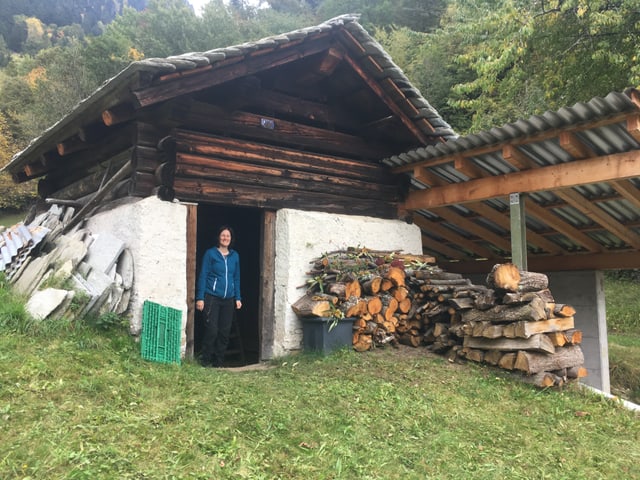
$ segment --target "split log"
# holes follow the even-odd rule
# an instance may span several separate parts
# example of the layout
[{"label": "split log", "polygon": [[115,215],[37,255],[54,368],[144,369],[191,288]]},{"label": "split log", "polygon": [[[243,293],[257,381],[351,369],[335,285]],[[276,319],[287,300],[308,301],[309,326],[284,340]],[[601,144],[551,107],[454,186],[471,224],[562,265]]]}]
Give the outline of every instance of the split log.
[{"label": "split log", "polygon": [[559,304],[551,302],[548,302],[546,306],[550,316],[565,317],[570,317],[574,316],[576,312],[575,308],[569,305],[563,304]]},{"label": "split log", "polygon": [[330,294],[335,296],[343,300],[347,298],[345,294],[346,290],[346,284],[343,282],[334,282],[336,283],[331,283],[327,286],[326,291]]},{"label": "split log", "polygon": [[478,362],[480,363],[484,361],[485,352],[483,350],[477,349],[465,349],[467,348],[463,349],[463,350],[465,358],[472,361]]},{"label": "split log", "polygon": [[460,298],[452,298],[448,300],[448,303],[458,310],[463,310],[467,309],[474,308],[474,300],[469,297],[464,297]]},{"label": "split log", "polygon": [[588,371],[583,365],[579,366],[568,367],[566,371],[566,376],[571,379],[575,379],[582,378],[588,376]]},{"label": "split log", "polygon": [[550,339],[555,346],[574,345],[582,343],[582,331],[578,330],[571,329],[566,331],[552,332],[547,334]]},{"label": "split log", "polygon": [[398,308],[398,302],[393,296],[389,295],[384,295],[380,297],[380,299],[382,304],[382,308],[380,313],[384,316],[385,320],[389,321],[393,317],[396,312]]},{"label": "split log", "polygon": [[537,387],[542,388],[548,388],[556,386],[561,386],[565,383],[563,378],[551,372],[541,372],[531,375],[520,375],[519,378],[526,383],[531,384]]},{"label": "split log", "polygon": [[408,333],[407,333],[400,335],[398,338],[399,343],[410,346],[416,348],[420,346],[422,342],[422,337],[418,335],[412,335]]},{"label": "split log", "polygon": [[362,352],[367,351],[371,349],[373,344],[373,340],[371,335],[360,334],[355,342],[353,342],[353,347],[355,351]]},{"label": "split log", "polygon": [[357,278],[352,280],[345,283],[345,298],[356,297],[361,297],[362,293],[361,286]]},{"label": "split log", "polygon": [[518,351],[514,367],[515,368],[529,374],[545,371],[550,371],[582,365],[584,362],[583,352],[579,346],[569,346],[556,349],[555,353],[550,355],[527,351]]},{"label": "split log", "polygon": [[409,297],[410,292],[409,288],[405,285],[402,285],[392,289],[391,293],[395,299],[399,302],[403,301]]},{"label": "split log", "polygon": [[405,272],[402,268],[390,266],[388,270],[384,273],[383,278],[391,281],[393,286],[397,287],[405,285],[405,279],[406,277]]},{"label": "split log", "polygon": [[484,362],[489,364],[492,365],[497,366],[499,362],[503,355],[503,352],[502,352],[498,350],[490,350],[485,353],[484,358]]},{"label": "split log", "polygon": [[520,281],[520,272],[517,266],[511,263],[505,264],[495,264],[490,272],[487,276],[486,281],[487,286],[494,289],[499,289],[514,292],[518,292],[518,285]]},{"label": "split log", "polygon": [[524,350],[528,351],[541,352],[552,354],[555,352],[555,348],[549,339],[543,334],[538,334],[526,339],[522,339],[518,338],[514,339],[499,338],[495,339],[481,338],[466,336],[463,342],[464,347],[487,350],[514,351]]},{"label": "split log", "polygon": [[507,292],[502,298],[502,304],[510,304],[525,303],[530,302],[532,298],[536,296],[540,298],[546,303],[551,303],[555,302],[555,301],[549,289],[539,290],[541,291],[531,292]]},{"label": "split log", "polygon": [[574,328],[574,317],[568,317],[566,318],[551,318],[546,320],[534,321],[520,321],[505,325],[503,333],[506,338],[528,338],[535,334],[556,332],[560,332]]},{"label": "split log", "polygon": [[527,304],[507,305],[497,305],[487,310],[472,309],[463,311],[462,315],[463,321],[468,322],[475,321],[510,322],[522,320],[529,321],[536,321],[546,319],[545,304],[540,298],[536,297]]},{"label": "split log", "polygon": [[326,317],[331,315],[332,310],[337,303],[338,299],[334,296],[326,294],[316,294],[314,295],[305,295],[296,301],[292,306],[292,308],[299,317]]},{"label": "split log", "polygon": [[517,352],[508,352],[503,354],[498,363],[498,367],[508,370],[514,370],[515,363],[517,356]]},{"label": "split log", "polygon": [[358,317],[367,313],[367,303],[364,299],[351,296],[337,307],[342,311],[345,317]]}]

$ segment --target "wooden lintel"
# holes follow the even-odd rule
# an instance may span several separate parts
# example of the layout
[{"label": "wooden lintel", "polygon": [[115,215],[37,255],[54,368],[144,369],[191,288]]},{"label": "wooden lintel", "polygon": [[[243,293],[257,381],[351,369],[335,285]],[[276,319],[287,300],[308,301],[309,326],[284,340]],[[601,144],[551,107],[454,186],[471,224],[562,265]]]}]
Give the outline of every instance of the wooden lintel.
[{"label": "wooden lintel", "polygon": [[514,192],[527,193],[554,190],[586,184],[636,177],[640,169],[640,151],[628,152],[549,166],[536,169],[472,180],[426,190],[410,192],[404,206],[408,210],[424,209],[489,199],[508,195]]}]

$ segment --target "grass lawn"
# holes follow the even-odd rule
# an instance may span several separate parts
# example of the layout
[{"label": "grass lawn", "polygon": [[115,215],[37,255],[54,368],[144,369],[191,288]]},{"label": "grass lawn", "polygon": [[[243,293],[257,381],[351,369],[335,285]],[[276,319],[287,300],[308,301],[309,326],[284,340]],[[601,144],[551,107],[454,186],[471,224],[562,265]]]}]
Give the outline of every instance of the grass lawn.
[{"label": "grass lawn", "polygon": [[0,290],[0,478],[7,479],[341,479],[543,479],[640,478],[640,416],[617,403],[573,385],[561,391],[543,391],[509,378],[508,372],[473,364],[457,365],[420,349],[379,349],[363,354],[346,349],[328,357],[305,354],[280,359],[264,371],[236,371],[205,369],[190,361],[178,366],[142,361],[138,346],[121,327],[99,332],[80,322],[33,323],[26,319],[21,303]]}]

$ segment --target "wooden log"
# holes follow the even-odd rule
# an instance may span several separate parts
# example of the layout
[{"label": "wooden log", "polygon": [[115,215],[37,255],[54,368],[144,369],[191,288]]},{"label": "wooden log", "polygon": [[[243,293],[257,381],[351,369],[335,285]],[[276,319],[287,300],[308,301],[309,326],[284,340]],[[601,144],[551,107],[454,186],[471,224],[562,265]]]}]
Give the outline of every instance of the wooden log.
[{"label": "wooden log", "polygon": [[535,292],[506,292],[502,298],[502,304],[507,304],[528,303],[535,296],[540,297],[544,302],[549,303],[553,303],[554,299],[549,289],[546,289]]},{"label": "wooden log", "polygon": [[364,299],[355,297],[350,297],[342,303],[337,307],[344,313],[345,317],[357,317],[367,313],[367,303]]},{"label": "wooden log", "polygon": [[356,279],[351,280],[345,283],[345,298],[356,297],[361,297],[362,292],[360,282]]},{"label": "wooden log", "polygon": [[487,286],[493,289],[499,289],[514,292],[518,292],[518,285],[520,281],[520,272],[517,266],[511,263],[505,264],[497,264],[493,266],[491,272],[487,275],[486,282]]},{"label": "wooden log", "polygon": [[397,311],[398,307],[398,302],[393,296],[389,295],[383,295],[379,297],[381,301],[382,305],[381,313],[387,321],[391,319]]},{"label": "wooden log", "polygon": [[452,298],[448,300],[448,303],[458,310],[463,310],[467,309],[474,308],[475,304],[473,299],[469,297],[463,297],[461,298]]},{"label": "wooden log", "polygon": [[504,353],[498,362],[498,367],[508,370],[514,370],[515,363],[517,356],[517,352],[508,352]]},{"label": "wooden log", "polygon": [[571,379],[575,379],[582,378],[588,376],[588,370],[583,366],[582,365],[578,366],[568,367],[566,370],[566,376]]},{"label": "wooden log", "polygon": [[506,325],[503,333],[506,338],[528,338],[533,335],[543,333],[560,332],[574,328],[574,317],[568,317],[566,318],[551,318],[546,320],[534,321],[521,321]]},{"label": "wooden log", "polygon": [[564,382],[563,378],[551,372],[541,372],[530,375],[520,375],[519,378],[524,382],[535,386],[541,388],[548,388],[556,386],[562,386]]},{"label": "wooden log", "polygon": [[483,350],[477,349],[466,349],[466,347],[463,351],[466,359],[480,363],[484,361],[485,352]]},{"label": "wooden log", "polygon": [[383,305],[381,298],[378,296],[367,296],[363,297],[366,303],[367,307],[367,312],[373,315],[380,313],[382,311]]},{"label": "wooden log", "polygon": [[372,335],[364,334],[359,334],[357,340],[353,343],[353,347],[355,351],[362,352],[367,351],[371,349],[373,344],[373,340]]},{"label": "wooden log", "polygon": [[398,336],[398,342],[404,345],[407,345],[416,348],[420,346],[422,342],[422,337],[419,335],[414,335],[407,333]]},{"label": "wooden log", "polygon": [[561,304],[550,302],[548,302],[546,306],[550,316],[563,317],[573,317],[576,312],[575,308],[569,305],[565,304]]},{"label": "wooden log", "polygon": [[520,320],[531,321],[536,321],[546,319],[545,305],[543,301],[536,297],[527,304],[505,305],[497,305],[486,310],[473,309],[462,311],[462,320],[466,322],[477,321],[487,321],[509,323]]},{"label": "wooden log", "polygon": [[529,374],[545,371],[549,371],[583,365],[584,361],[583,352],[579,346],[567,346],[555,349],[555,353],[550,355],[536,352],[522,350],[517,352],[516,360],[514,366],[517,369]]},{"label": "wooden log", "polygon": [[388,270],[384,273],[383,278],[391,281],[393,286],[396,287],[404,286],[406,277],[404,269],[397,267],[392,266],[387,269]]},{"label": "wooden log", "polygon": [[427,269],[423,270],[413,270],[411,275],[417,279],[430,279],[453,280],[459,280],[464,278],[461,274],[455,273],[444,272],[438,269]]},{"label": "wooden log", "polygon": [[517,338],[513,339],[501,338],[492,339],[486,338],[465,336],[463,343],[465,347],[485,350],[516,351],[523,350],[535,352],[543,352],[549,354],[554,353],[556,349],[548,338],[543,334],[538,334],[525,339]]},{"label": "wooden log", "polygon": [[399,302],[403,301],[409,297],[410,292],[409,288],[405,285],[401,285],[391,290],[391,293],[395,299]]},{"label": "wooden log", "polygon": [[499,362],[503,355],[503,352],[502,352],[498,350],[490,350],[485,352],[484,358],[484,362],[489,364],[492,365],[497,366]]},{"label": "wooden log", "polygon": [[342,300],[344,300],[347,298],[345,294],[346,290],[346,284],[343,282],[334,282],[329,284],[326,288],[327,293],[333,295]]},{"label": "wooden log", "polygon": [[298,299],[292,306],[292,308],[298,317],[326,317],[331,316],[333,309],[337,303],[338,299],[334,296],[326,294],[315,294],[313,295],[305,295]]},{"label": "wooden log", "polygon": [[368,278],[364,278],[360,279],[361,287],[362,285],[362,290],[365,294],[370,295],[377,295],[380,291],[382,281],[382,277],[378,275],[372,275]]},{"label": "wooden log", "polygon": [[525,271],[520,271],[520,279],[518,283],[518,291],[523,292],[536,292],[541,291],[547,289],[549,284],[548,277],[544,274],[535,272]]},{"label": "wooden log", "polygon": [[568,330],[548,333],[547,335],[555,346],[574,345],[580,344],[582,341],[582,331],[573,329]]}]

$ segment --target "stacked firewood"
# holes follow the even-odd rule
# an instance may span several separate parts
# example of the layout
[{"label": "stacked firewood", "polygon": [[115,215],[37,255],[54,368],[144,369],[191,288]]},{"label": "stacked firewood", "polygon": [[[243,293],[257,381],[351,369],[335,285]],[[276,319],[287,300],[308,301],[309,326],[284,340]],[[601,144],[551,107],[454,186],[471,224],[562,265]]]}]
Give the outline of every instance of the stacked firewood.
[{"label": "stacked firewood", "polygon": [[494,302],[485,302],[460,310],[461,322],[451,328],[463,339],[462,347],[455,350],[456,354],[477,362],[483,362],[523,374],[526,381],[542,387],[557,386],[571,380],[586,376],[587,372],[583,365],[584,359],[581,348],[582,332],[574,328],[575,309],[569,305],[556,303],[548,287],[548,278],[544,274],[522,271],[512,264],[496,264],[487,277],[487,285],[493,292]]},{"label": "stacked firewood", "polygon": [[496,264],[487,277],[486,285],[475,285],[461,275],[444,271],[435,264],[433,257],[359,248],[350,248],[328,253],[312,261],[305,293],[292,307],[298,316],[354,318],[353,346],[356,351],[365,351],[378,346],[403,344],[415,347],[424,346],[437,353],[445,355],[452,361],[463,359],[490,364],[515,372],[529,382],[544,387],[562,384],[568,380],[586,376],[580,344],[582,333],[574,328],[574,310],[570,305],[556,304],[548,287],[548,278],[543,274],[519,271],[514,264]]}]

